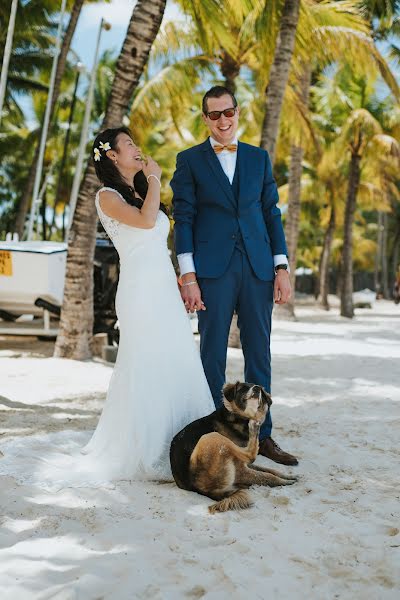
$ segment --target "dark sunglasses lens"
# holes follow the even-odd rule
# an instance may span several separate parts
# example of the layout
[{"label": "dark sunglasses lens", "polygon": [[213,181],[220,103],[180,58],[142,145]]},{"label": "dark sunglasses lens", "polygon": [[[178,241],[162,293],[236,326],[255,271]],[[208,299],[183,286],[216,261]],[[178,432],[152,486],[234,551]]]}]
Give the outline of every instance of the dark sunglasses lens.
[{"label": "dark sunglasses lens", "polygon": [[222,114],[227,117],[232,118],[235,114],[236,109],[234,108],[228,108],[230,109],[226,109],[223,111],[212,111],[208,113],[208,117],[212,120],[217,120],[221,117],[221,113]]}]

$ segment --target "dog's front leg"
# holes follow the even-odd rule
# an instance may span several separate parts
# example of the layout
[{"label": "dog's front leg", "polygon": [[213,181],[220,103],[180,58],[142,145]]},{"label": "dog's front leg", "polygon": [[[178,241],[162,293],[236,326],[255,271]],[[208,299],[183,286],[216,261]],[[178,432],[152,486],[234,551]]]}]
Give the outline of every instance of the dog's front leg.
[{"label": "dog's front leg", "polygon": [[254,462],[257,457],[259,448],[259,435],[261,424],[259,421],[249,420],[248,429],[249,427],[249,438],[247,446],[244,450],[245,450],[248,457],[248,463]]}]

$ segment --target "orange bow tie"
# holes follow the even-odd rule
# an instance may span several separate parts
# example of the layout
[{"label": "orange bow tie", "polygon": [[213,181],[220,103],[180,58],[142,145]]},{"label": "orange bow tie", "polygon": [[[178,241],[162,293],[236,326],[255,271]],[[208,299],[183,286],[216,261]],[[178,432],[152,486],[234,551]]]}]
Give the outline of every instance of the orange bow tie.
[{"label": "orange bow tie", "polygon": [[222,151],[226,149],[227,150],[230,152],[236,152],[237,150],[237,144],[229,144],[227,145],[214,145],[213,148],[216,154],[218,154],[222,152]]}]

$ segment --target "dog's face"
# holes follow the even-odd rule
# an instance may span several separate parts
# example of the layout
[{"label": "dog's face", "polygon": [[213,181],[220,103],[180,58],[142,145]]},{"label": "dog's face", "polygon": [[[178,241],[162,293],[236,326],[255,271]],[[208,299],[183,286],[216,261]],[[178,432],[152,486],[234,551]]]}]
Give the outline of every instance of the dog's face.
[{"label": "dog's face", "polygon": [[272,402],[271,396],[261,386],[253,384],[241,382],[237,382],[234,384],[226,384],[223,389],[223,402],[225,407],[231,412],[241,417],[258,421],[262,423],[265,419]]}]

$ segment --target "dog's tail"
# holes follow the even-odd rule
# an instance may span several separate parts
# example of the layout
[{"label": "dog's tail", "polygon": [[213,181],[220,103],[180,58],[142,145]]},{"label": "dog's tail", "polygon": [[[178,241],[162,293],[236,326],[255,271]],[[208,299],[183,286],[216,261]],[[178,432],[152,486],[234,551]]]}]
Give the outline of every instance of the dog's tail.
[{"label": "dog's tail", "polygon": [[247,491],[243,490],[237,490],[229,496],[219,501],[214,504],[209,506],[208,509],[211,514],[215,514],[217,512],[223,512],[231,510],[238,510],[242,509],[249,508],[253,503]]}]

